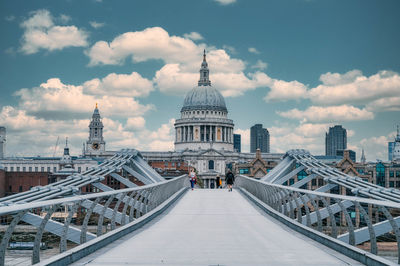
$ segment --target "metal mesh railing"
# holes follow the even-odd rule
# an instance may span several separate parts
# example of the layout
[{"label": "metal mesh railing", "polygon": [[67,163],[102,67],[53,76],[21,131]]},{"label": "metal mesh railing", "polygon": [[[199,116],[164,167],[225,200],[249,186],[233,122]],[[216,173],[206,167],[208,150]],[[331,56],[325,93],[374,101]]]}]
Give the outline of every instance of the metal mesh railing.
[{"label": "metal mesh railing", "polygon": [[353,246],[367,250],[373,254],[378,255],[389,255],[383,250],[391,250],[389,257],[400,262],[400,204],[394,201],[387,201],[319,192],[285,186],[266,182],[243,176],[237,176],[235,186],[242,188],[276,211],[292,220],[292,222],[301,224],[325,234],[330,237],[340,240]]},{"label": "metal mesh railing", "polygon": [[129,223],[149,212],[157,207],[183,188],[188,185],[187,174],[182,176],[166,181],[138,187],[89,194],[28,203],[16,204],[9,206],[0,207],[0,217],[3,231],[1,236],[0,253],[0,265],[4,265],[6,261],[6,250],[11,247],[9,244],[14,232],[18,226],[31,225],[35,230],[34,236],[31,240],[31,245],[33,249],[32,254],[31,263],[34,264],[40,261],[41,248],[43,248],[42,238],[45,231],[54,235],[60,252],[65,252],[67,247],[82,244],[118,227]]}]

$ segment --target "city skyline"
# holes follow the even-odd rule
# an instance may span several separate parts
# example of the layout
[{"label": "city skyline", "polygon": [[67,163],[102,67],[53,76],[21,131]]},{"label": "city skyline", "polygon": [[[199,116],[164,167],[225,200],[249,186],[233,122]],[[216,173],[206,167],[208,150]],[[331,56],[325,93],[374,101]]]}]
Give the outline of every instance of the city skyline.
[{"label": "city skyline", "polygon": [[[388,141],[394,141],[400,108],[400,77],[399,54],[400,39],[396,30],[400,25],[400,19],[395,12],[400,6],[397,1],[301,1],[255,1],[250,3],[238,0],[210,1],[201,2],[188,1],[183,4],[177,1],[149,3],[90,1],[83,3],[75,1],[40,1],[23,5],[4,0],[0,5],[0,27],[3,37],[0,47],[1,71],[0,126],[7,127],[7,155],[52,155],[57,138],[69,137],[71,154],[81,154],[82,144],[87,141],[91,115],[97,101],[104,125],[104,136],[108,149],[135,148],[142,150],[173,150],[174,134],[174,121],[178,118],[184,95],[196,85],[203,49],[207,51],[211,84],[224,95],[230,118],[235,121],[235,133],[241,134],[242,152],[248,152],[250,144],[250,126],[260,123],[269,130],[271,137],[271,152],[283,152],[293,148],[304,148],[317,155],[324,154],[325,145],[324,138],[329,127],[340,124],[348,130],[348,149],[355,150],[360,157],[362,147],[369,162],[378,159],[387,160]],[[183,12],[171,12],[178,9]]]}]

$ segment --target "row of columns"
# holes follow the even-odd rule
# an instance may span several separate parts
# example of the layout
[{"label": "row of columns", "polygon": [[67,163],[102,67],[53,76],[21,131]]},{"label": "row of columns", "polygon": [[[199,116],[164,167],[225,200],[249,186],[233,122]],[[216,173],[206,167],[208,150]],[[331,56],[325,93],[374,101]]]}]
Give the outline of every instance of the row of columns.
[{"label": "row of columns", "polygon": [[[217,142],[217,136],[218,132],[217,131],[220,127],[221,133],[221,138],[218,142],[224,142],[233,143],[233,127],[227,127],[223,126],[219,127],[213,125],[199,125],[199,137],[198,141],[207,142]],[[176,143],[180,138],[180,142],[187,142],[194,141],[195,137],[194,126],[180,126],[182,127],[176,127]],[[180,137],[179,139],[178,132],[178,128],[180,129]]]}]

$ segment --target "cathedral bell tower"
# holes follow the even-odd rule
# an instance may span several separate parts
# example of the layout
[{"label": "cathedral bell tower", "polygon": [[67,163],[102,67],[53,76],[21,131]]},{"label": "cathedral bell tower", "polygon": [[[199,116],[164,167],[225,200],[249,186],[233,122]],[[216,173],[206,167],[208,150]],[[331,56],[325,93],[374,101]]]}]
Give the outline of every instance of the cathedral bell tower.
[{"label": "cathedral bell tower", "polygon": [[105,151],[105,142],[103,138],[103,124],[101,120],[101,117],[99,112],[97,102],[93,113],[91,123],[90,121],[89,128],[89,138],[87,142],[86,141],[85,154],[87,156],[95,155],[100,155],[104,153]]}]

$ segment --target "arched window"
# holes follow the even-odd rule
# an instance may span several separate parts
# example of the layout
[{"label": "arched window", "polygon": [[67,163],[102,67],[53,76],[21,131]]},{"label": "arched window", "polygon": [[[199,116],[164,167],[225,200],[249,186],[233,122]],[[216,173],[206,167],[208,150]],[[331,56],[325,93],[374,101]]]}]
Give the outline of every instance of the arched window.
[{"label": "arched window", "polygon": [[213,170],[214,168],[214,161],[213,160],[209,160],[208,165],[209,163],[209,170]]}]

